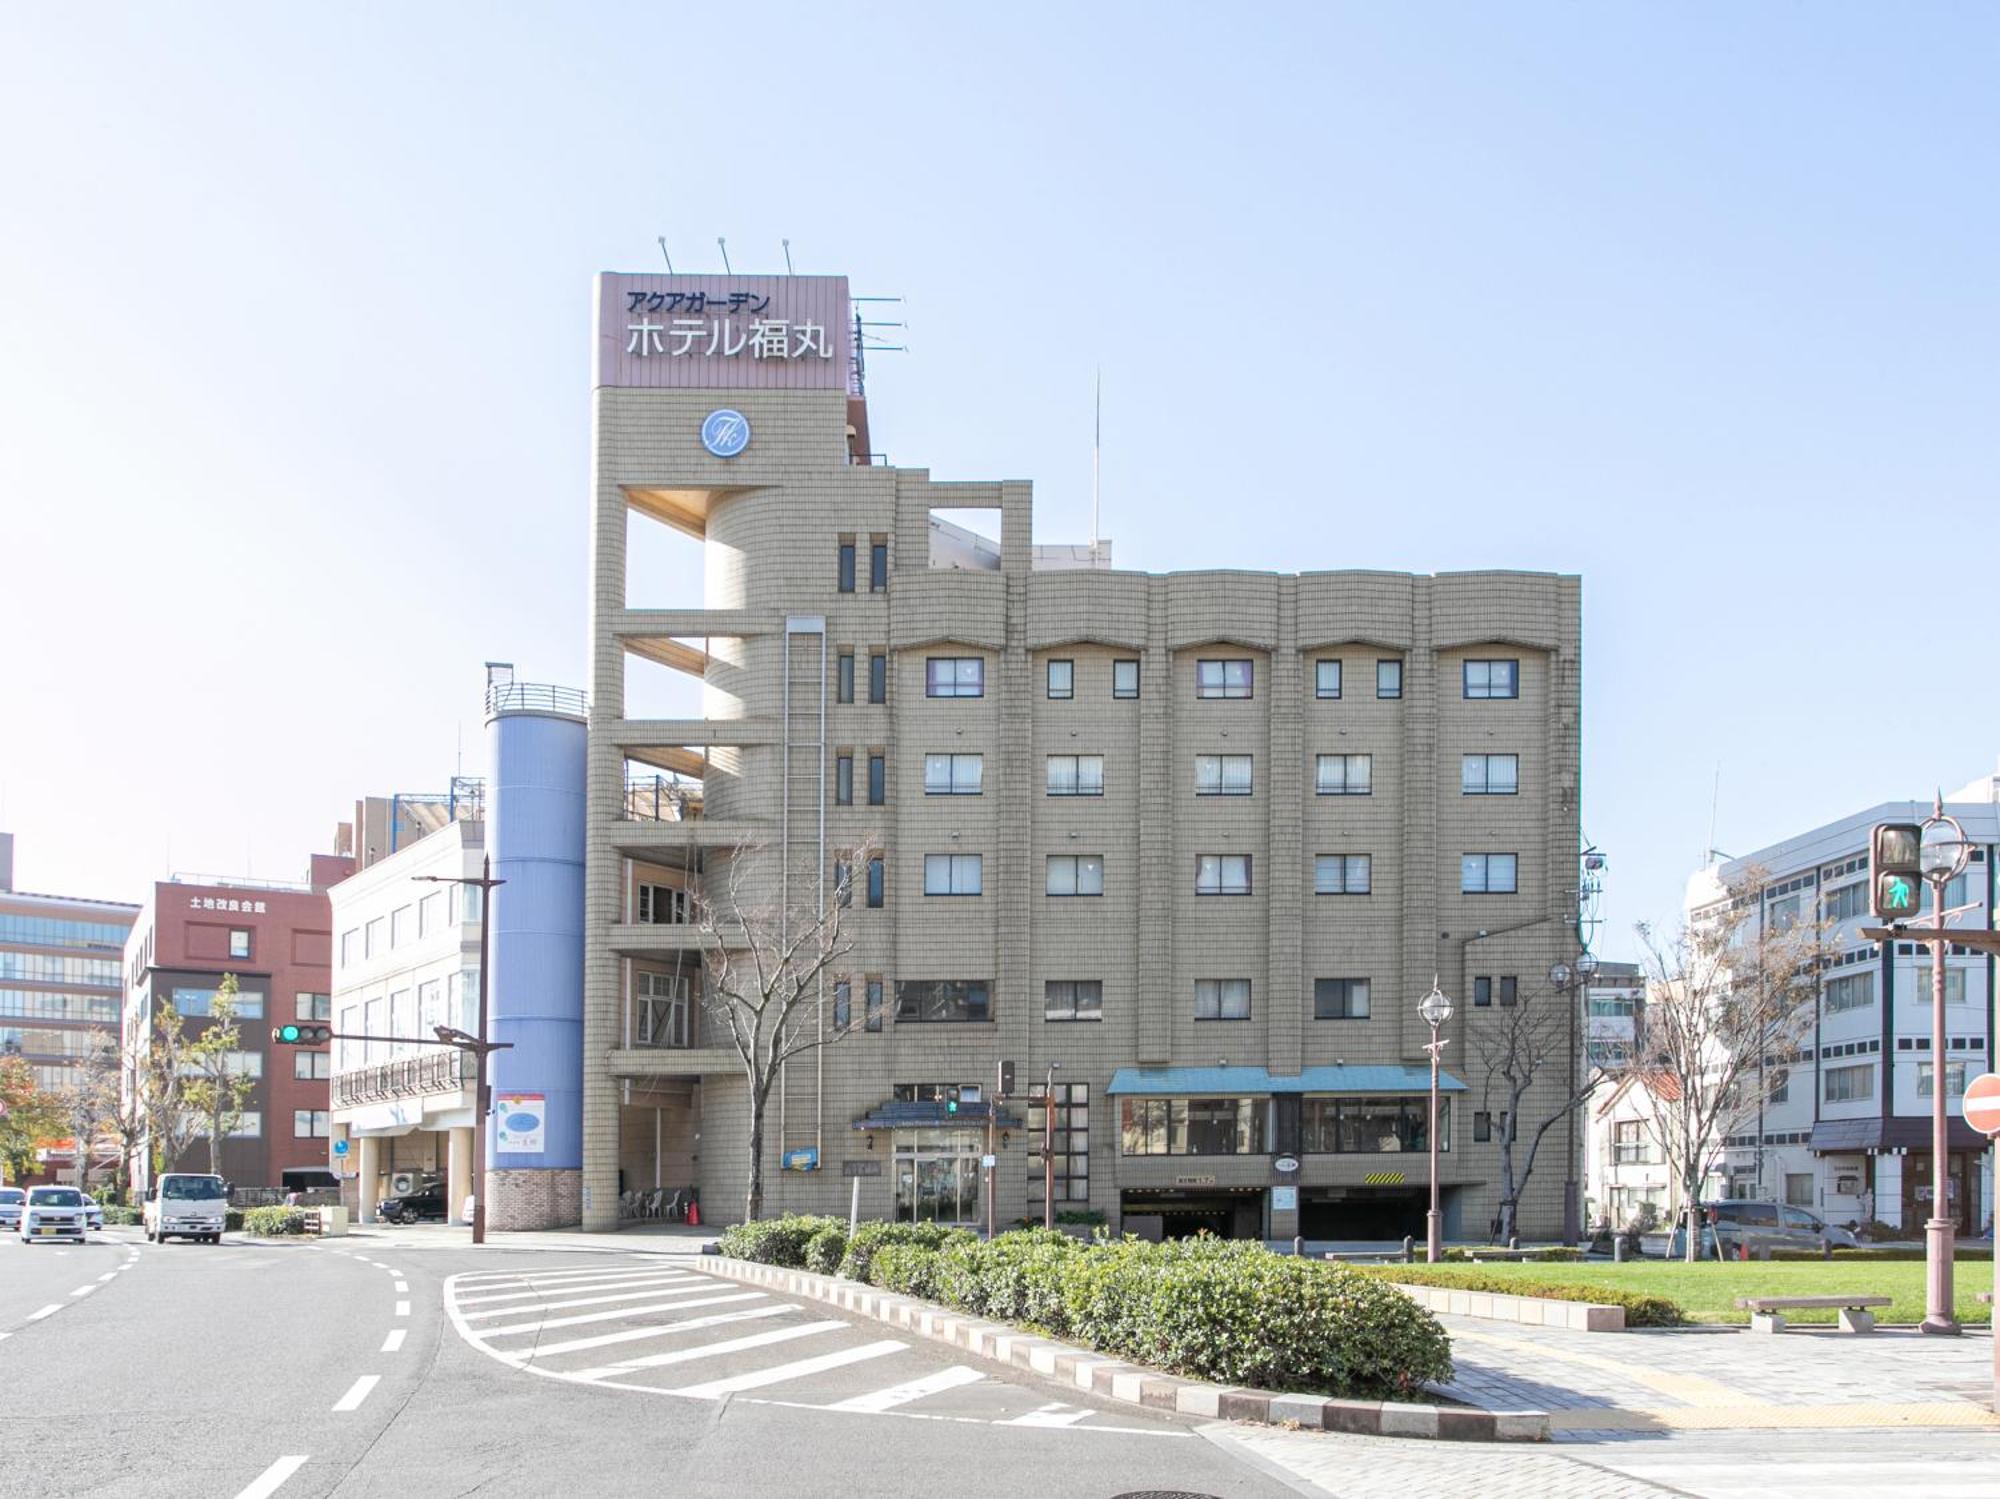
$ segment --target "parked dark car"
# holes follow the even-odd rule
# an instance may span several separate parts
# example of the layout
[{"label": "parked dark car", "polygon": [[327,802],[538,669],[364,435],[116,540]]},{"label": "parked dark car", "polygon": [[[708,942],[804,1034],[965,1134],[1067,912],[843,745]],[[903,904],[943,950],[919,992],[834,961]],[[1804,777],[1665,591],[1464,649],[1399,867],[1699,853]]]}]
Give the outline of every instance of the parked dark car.
[{"label": "parked dark car", "polygon": [[448,1217],[445,1190],[441,1185],[433,1185],[402,1196],[383,1199],[378,1205],[378,1214],[384,1221],[394,1224],[408,1224],[424,1221],[445,1221]]}]

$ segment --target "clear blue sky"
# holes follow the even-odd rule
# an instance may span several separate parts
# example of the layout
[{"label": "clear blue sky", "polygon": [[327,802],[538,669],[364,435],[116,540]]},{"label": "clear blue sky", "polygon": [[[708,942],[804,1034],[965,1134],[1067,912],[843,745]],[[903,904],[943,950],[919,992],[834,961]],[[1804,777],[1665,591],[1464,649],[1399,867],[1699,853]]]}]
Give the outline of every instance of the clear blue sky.
[{"label": "clear blue sky", "polygon": [[[1088,525],[1091,372],[1104,369],[1106,526],[1126,567],[1575,569],[1585,577],[1585,830],[1611,857],[1603,953],[1628,953],[1632,920],[1671,917],[1709,832],[1712,781],[1722,767],[1715,841],[1731,853],[1989,769],[2000,744],[1992,665],[2000,277],[2000,10],[1979,6],[848,6],[454,6],[9,8],[0,19],[0,661],[0,807],[26,888],[133,897],[167,867],[293,875],[360,793],[442,789],[460,750],[480,769],[479,663],[512,658],[529,679],[583,680],[590,274],[656,266],[663,232],[681,270],[716,268],[719,233],[739,270],[796,265],[907,298],[910,350],[871,367],[875,446],[944,477],[1033,479],[1040,540],[1082,540]],[[1921,527],[1938,523],[1957,584],[1931,646],[1917,610]],[[1953,686],[1941,709],[1920,682],[1934,651]]]}]

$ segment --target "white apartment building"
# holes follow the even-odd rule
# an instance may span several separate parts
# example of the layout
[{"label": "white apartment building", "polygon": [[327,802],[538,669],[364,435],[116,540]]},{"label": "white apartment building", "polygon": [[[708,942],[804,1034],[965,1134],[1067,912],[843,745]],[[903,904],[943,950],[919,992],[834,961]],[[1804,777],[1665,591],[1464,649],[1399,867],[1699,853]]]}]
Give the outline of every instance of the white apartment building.
[{"label": "white apartment building", "polygon": [[1630,962],[1602,961],[1586,991],[1587,1065],[1593,1069],[1613,1070],[1622,1068],[1631,1060],[1636,1029],[1645,998],[1645,980],[1639,965]]},{"label": "white apartment building", "polygon": [[437,1025],[476,1030],[481,906],[479,888],[430,880],[479,876],[485,841],[483,821],[458,819],[423,835],[332,888],[333,965],[332,1014],[337,1036],[333,1049],[331,1159],[349,1206],[370,1222],[380,1198],[444,1184],[452,1222],[463,1222],[463,1205],[470,1191],[475,1117],[474,1061],[458,1051],[405,1039],[429,1036]]},{"label": "white apartment building", "polygon": [[[1689,881],[1687,904],[1691,916],[1715,901],[1724,885],[1754,866],[1768,875],[1761,920],[1773,929],[1816,916],[1832,924],[1835,952],[1819,986],[1807,1044],[1756,1119],[1725,1141],[1723,1170],[1728,1196],[1784,1200],[1840,1224],[1875,1220],[1916,1233],[1932,1212],[1931,1109],[1938,1062],[1932,1054],[1932,962],[1929,948],[1909,941],[1885,946],[1860,937],[1860,928],[1874,924],[1866,881],[1870,829],[1884,821],[1921,821],[1932,812],[1929,802],[1886,802],[1700,872]],[[1994,958],[1955,948],[1947,959],[1947,1046],[1943,1071],[1948,1101],[1961,1094],[1967,1079],[1993,1067]],[[1991,929],[1994,920],[1996,855],[2000,855],[2000,774],[1983,777],[1944,799],[1974,846],[1967,869],[1945,889],[1951,925]],[[1986,1139],[1966,1125],[1953,1101],[1949,1153],[1952,1208],[1961,1232],[1982,1230],[1993,1218],[1993,1154]],[[1914,926],[1933,919],[1928,903]]]}]

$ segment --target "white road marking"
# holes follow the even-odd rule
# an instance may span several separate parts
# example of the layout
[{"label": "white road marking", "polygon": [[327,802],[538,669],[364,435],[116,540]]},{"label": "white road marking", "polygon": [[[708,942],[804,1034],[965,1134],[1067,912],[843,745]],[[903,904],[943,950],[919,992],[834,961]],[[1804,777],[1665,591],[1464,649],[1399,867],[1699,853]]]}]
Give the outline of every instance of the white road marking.
[{"label": "white road marking", "polygon": [[278,1458],[256,1479],[237,1495],[235,1499],[269,1499],[309,1458],[304,1455],[290,1455]]},{"label": "white road marking", "polygon": [[665,1268],[658,1260],[637,1260],[615,1265],[600,1265],[585,1269],[574,1269],[536,1272],[532,1271],[502,1271],[467,1273],[455,1278],[459,1283],[475,1289],[489,1283],[503,1281],[533,1282],[561,1280],[605,1275],[622,1271],[637,1271]]},{"label": "white road marking", "polygon": [[41,1320],[61,1310],[63,1304],[57,1303],[48,1305],[31,1314],[26,1320],[32,1322]]},{"label": "white road marking", "polygon": [[1086,1408],[1073,1408],[1060,1403],[1055,1403],[1040,1408],[1023,1416],[995,1424],[1014,1426],[1041,1427],[1070,1427],[1086,1419],[1092,1413]]},{"label": "white road marking", "polygon": [[604,1305],[621,1302],[688,1296],[715,1289],[716,1282],[702,1281],[693,1284],[665,1283],[664,1287],[650,1283],[646,1287],[598,1296],[581,1297],[541,1303],[531,1306],[512,1305],[465,1313],[466,1321],[478,1321],[495,1318],[516,1317],[583,1306]]},{"label": "white road marking", "polygon": [[115,1276],[117,1271],[110,1271],[98,1277],[100,1283],[110,1282]]},{"label": "white road marking", "polygon": [[639,1274],[515,1291],[457,1297],[461,1306],[481,1305],[510,1301],[528,1300],[583,1291],[610,1290],[619,1288],[682,1283],[717,1284],[708,1278],[681,1272],[668,1273],[644,1272]]},{"label": "white road marking", "polygon": [[400,1351],[406,1336],[406,1329],[399,1328],[390,1330],[380,1351],[384,1353],[394,1353]]},{"label": "white road marking", "polygon": [[726,1394],[787,1382],[845,1366],[867,1361],[905,1350],[909,1345],[896,1340],[884,1340],[767,1369],[748,1372],[678,1389],[672,1392],[690,1398],[714,1399]]},{"label": "white road marking", "polygon": [[824,1408],[835,1411],[881,1412],[928,1396],[981,1381],[986,1377],[978,1370],[965,1366],[952,1366],[930,1375],[882,1390],[845,1399]]},{"label": "white road marking", "polygon": [[661,1367],[761,1347],[846,1328],[847,1324],[836,1320],[795,1325],[710,1344],[627,1360],[596,1368],[570,1372],[578,1379],[595,1379],[608,1377],[643,1368]]},{"label": "white road marking", "polygon": [[365,1375],[357,1378],[353,1385],[331,1409],[336,1413],[350,1412],[359,1408],[380,1381],[381,1375]]},{"label": "white road marking", "polygon": [[408,1318],[411,1314],[411,1307],[412,1303],[408,1300],[400,1300],[395,1303],[394,1316]]},{"label": "white road marking", "polygon": [[93,1284],[76,1289],[68,1294],[72,1297],[79,1297],[86,1296],[93,1293],[99,1287],[95,1284]]},{"label": "white road marking", "polygon": [[409,1290],[409,1283],[405,1280],[397,1280],[394,1284],[394,1291],[399,1294],[408,1294]]},{"label": "white road marking", "polygon": [[604,1311],[512,1324],[506,1327],[480,1330],[469,1334],[483,1339],[614,1320],[656,1312],[672,1312],[687,1308],[746,1301],[767,1299],[765,1293],[752,1291],[713,1296],[704,1296],[682,1301],[658,1301],[648,1305],[616,1308]]},{"label": "white road marking", "polygon": [[737,1313],[723,1314],[575,1339],[513,1351],[491,1349],[474,1337],[474,1345],[493,1352],[495,1356],[522,1366],[530,1359],[672,1335],[696,1329],[791,1313],[799,1309],[787,1303]]}]

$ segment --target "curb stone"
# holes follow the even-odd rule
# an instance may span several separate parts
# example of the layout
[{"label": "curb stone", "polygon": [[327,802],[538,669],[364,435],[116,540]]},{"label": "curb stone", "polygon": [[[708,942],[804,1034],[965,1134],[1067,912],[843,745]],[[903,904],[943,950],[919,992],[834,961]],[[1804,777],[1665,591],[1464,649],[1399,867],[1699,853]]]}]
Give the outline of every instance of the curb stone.
[{"label": "curb stone", "polygon": [[705,1254],[695,1264],[704,1273],[820,1301],[964,1350],[976,1356],[1049,1377],[1114,1402],[1201,1418],[1253,1422],[1345,1433],[1468,1441],[1542,1441],[1548,1438],[1549,1416],[1546,1411],[1492,1411],[1379,1401],[1337,1399],[1223,1386],[1168,1374],[997,1323],[836,1277]]}]

